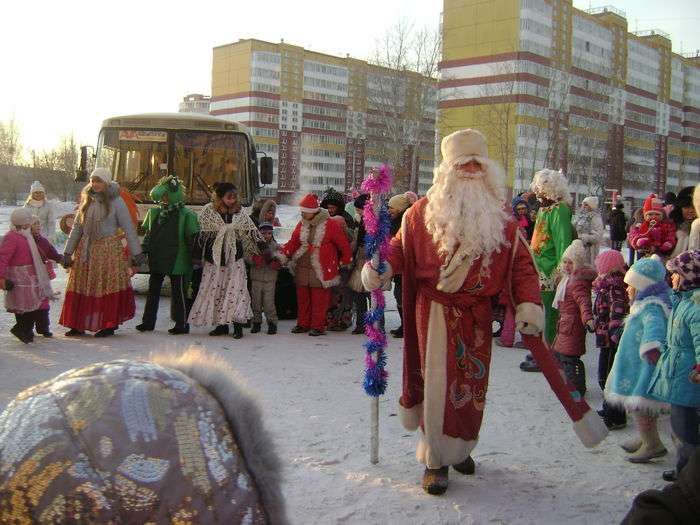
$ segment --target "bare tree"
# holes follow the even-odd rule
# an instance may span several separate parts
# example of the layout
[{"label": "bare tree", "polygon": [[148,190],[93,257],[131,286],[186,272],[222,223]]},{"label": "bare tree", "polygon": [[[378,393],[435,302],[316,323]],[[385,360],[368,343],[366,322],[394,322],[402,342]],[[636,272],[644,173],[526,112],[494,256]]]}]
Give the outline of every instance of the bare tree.
[{"label": "bare tree", "polygon": [[[377,68],[370,68],[367,79],[368,123],[368,141],[378,149],[381,160],[396,166],[396,186],[415,191],[417,189],[421,152],[426,156],[432,156],[437,98],[437,71],[441,53],[441,33],[439,29],[426,26],[417,28],[405,19],[401,19],[376,42],[374,53],[369,62]],[[400,169],[407,164],[412,168],[408,171]]]},{"label": "bare tree", "polygon": [[22,147],[20,135],[14,116],[7,122],[0,122],[0,164],[14,166],[19,164],[22,157]]}]

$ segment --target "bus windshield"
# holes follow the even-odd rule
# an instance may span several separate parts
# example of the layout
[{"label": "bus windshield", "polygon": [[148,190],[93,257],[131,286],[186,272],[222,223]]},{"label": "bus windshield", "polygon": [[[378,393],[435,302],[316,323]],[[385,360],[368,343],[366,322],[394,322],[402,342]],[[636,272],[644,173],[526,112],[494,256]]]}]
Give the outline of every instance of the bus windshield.
[{"label": "bus windshield", "polygon": [[167,165],[167,173],[174,174],[183,181],[187,204],[203,204],[210,201],[211,187],[216,181],[227,181],[237,186],[242,201],[247,202],[252,194],[248,169],[248,143],[245,134],[237,132],[125,129],[105,128],[101,131],[98,144],[96,166],[110,168],[117,182],[129,190],[137,201],[149,202],[148,194],[166,170],[162,169]]}]

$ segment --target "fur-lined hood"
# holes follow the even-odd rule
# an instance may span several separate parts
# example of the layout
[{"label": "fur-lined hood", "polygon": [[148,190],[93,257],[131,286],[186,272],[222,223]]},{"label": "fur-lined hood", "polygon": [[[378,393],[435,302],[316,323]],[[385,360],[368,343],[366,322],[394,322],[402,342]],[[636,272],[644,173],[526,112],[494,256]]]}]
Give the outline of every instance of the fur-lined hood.
[{"label": "fur-lined hood", "polygon": [[263,204],[258,215],[258,220],[260,224],[266,222],[265,216],[268,211],[273,210],[275,216],[276,216],[277,204],[273,199],[267,199]]}]

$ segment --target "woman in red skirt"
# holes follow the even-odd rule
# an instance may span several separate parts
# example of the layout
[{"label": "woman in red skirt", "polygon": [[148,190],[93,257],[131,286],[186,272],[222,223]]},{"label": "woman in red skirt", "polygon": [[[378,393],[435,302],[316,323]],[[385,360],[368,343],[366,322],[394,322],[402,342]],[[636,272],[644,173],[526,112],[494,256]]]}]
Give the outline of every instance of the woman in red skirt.
[{"label": "woman in red skirt", "polygon": [[[64,267],[70,268],[65,298],[59,322],[70,329],[66,336],[81,336],[87,331],[95,332],[95,337],[110,337],[121,323],[134,317],[135,311],[134,293],[130,281],[130,266],[139,266],[144,260],[136,229],[126,204],[121,197],[118,184],[112,181],[111,170],[97,167],[91,174],[90,181],[81,192],[81,201],[74,225],[66,244],[64,256]],[[124,232],[131,257],[131,262],[126,256],[121,241],[120,230]]]}]

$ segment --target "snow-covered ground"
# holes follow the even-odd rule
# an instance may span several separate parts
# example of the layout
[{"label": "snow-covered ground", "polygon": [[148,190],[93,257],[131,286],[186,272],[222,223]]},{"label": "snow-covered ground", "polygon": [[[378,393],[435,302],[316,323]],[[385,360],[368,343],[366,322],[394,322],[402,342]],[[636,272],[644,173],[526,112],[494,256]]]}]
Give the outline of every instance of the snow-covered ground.
[{"label": "snow-covered ground", "polygon": [[[465,477],[452,471],[449,491],[442,497],[427,496],[420,487],[422,468],[414,458],[416,435],[401,428],[396,408],[401,386],[401,340],[392,339],[388,350],[390,379],[388,393],[380,400],[380,463],[372,466],[369,461],[369,399],[362,390],[363,352],[362,337],[338,332],[320,338],[289,334],[293,321],[281,321],[279,335],[249,334],[237,341],[229,337],[210,338],[202,328],[187,336],[168,336],[168,298],[162,299],[156,332],[141,334],[134,329],[144,308],[144,297],[137,297],[137,317],[122,326],[115,337],[71,339],[62,336],[64,329],[57,325],[61,300],[50,311],[56,336],[49,340],[38,337],[32,345],[24,345],[8,333],[14,318],[4,311],[0,312],[0,410],[21,390],[73,367],[119,358],[145,358],[155,349],[180,350],[197,343],[230,361],[257,394],[280,456],[286,467],[284,489],[292,522],[302,524],[440,524],[559,523],[592,524],[619,523],[638,491],[663,486],[660,472],[673,466],[671,455],[644,466],[626,462],[619,443],[634,434],[632,428],[612,433],[602,445],[592,450],[585,449],[576,438],[566,416],[541,374],[520,372],[518,365],[526,352],[494,346],[490,386],[480,442],[473,454],[477,464],[477,475]],[[584,358],[588,375],[588,402],[597,409],[602,398],[595,377],[597,353],[590,338],[588,354]],[[395,328],[399,319],[394,309],[387,316],[387,328]],[[65,273],[61,270],[53,286],[60,291],[65,285]],[[664,442],[671,448],[667,420],[662,425]],[[297,219],[291,210],[282,212],[284,224]],[[0,223],[6,223],[7,210],[0,207]]]}]

